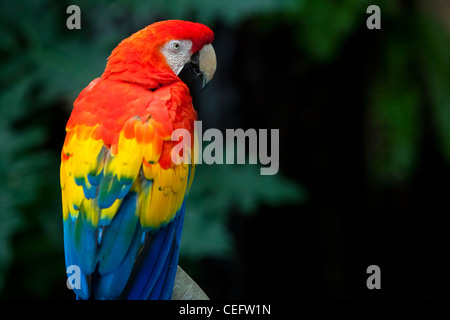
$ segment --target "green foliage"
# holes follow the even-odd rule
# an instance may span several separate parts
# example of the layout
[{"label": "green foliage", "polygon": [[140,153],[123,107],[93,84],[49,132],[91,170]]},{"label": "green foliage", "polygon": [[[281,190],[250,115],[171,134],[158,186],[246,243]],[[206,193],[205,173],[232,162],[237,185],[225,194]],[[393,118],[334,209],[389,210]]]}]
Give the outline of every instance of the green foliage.
[{"label": "green foliage", "polygon": [[305,5],[296,13],[297,26],[296,30],[298,41],[302,47],[309,51],[312,58],[319,61],[327,61],[333,58],[348,34],[355,29],[357,21],[365,17],[359,13],[364,12],[367,5],[364,1],[354,0],[345,0],[341,1],[305,1]]},{"label": "green foliage", "polygon": [[[52,90],[59,85],[58,80],[49,78],[40,55],[43,50],[45,40],[43,35],[50,36],[47,32],[54,23],[50,13],[36,16],[34,10],[39,10],[39,3],[30,1],[28,6],[17,2],[9,5],[2,4],[0,43],[0,72],[3,76],[0,80],[0,162],[0,175],[2,183],[0,187],[0,268],[0,291],[6,282],[5,277],[13,259],[21,258],[12,240],[20,235],[23,242],[21,249],[27,251],[28,247],[46,242],[50,244],[47,252],[63,253],[58,240],[61,233],[60,218],[57,213],[60,209],[59,201],[60,195],[58,173],[58,154],[53,153],[44,147],[49,137],[45,122],[47,116],[38,114],[49,107],[49,102],[60,98],[61,90]],[[33,271],[48,275],[48,269],[40,268],[35,262],[33,255],[23,255],[22,259],[26,265],[36,267]],[[13,12],[21,12],[23,20],[19,22]],[[43,119],[44,123],[39,123],[36,118]],[[68,85],[64,94],[71,91]],[[26,229],[30,233],[23,233]]]},{"label": "green foliage", "polygon": [[[370,177],[377,183],[395,185],[407,183],[415,172],[419,163],[423,133],[422,129],[427,119],[424,115],[430,113],[434,123],[433,127],[443,154],[450,163],[450,63],[449,34],[437,21],[412,10],[408,16],[395,11],[396,22],[386,40],[379,62],[376,66],[379,71],[371,88],[371,98],[372,104],[368,118],[369,123],[368,140],[368,159]],[[424,108],[427,102],[431,102],[431,109]]]},{"label": "green foliage", "polygon": [[372,87],[372,103],[368,119],[369,123],[368,140],[369,163],[371,178],[380,183],[394,184],[403,182],[411,177],[418,163],[421,139],[420,92],[418,85],[418,79],[414,82],[414,60],[412,55],[408,55],[412,48],[412,43],[398,41],[398,33],[389,39],[389,45],[385,47],[378,77]]},{"label": "green foliage", "polygon": [[249,215],[257,212],[259,206],[263,204],[269,205],[274,207],[283,204],[297,204],[306,200],[306,192],[297,184],[287,179],[280,174],[265,176],[260,176],[259,165],[247,165],[201,165],[197,168],[193,185],[189,195],[187,206],[188,213],[186,214],[181,253],[185,258],[196,259],[207,256],[229,256],[233,253],[234,243],[227,227],[229,222],[230,213],[234,210],[243,214]]},{"label": "green foliage", "polygon": [[155,16],[161,15],[169,17],[172,19],[184,19],[188,16],[194,17],[198,21],[207,24],[211,24],[221,22],[231,26],[235,26],[244,20],[263,13],[275,13],[296,8],[303,0],[241,0],[217,0],[213,1],[207,0],[194,0],[190,1],[180,0],[172,0],[169,6],[166,0],[144,1],[132,1],[122,0],[118,3],[130,9],[133,15],[143,19],[148,18],[149,14]]},{"label": "green foliage", "polygon": [[450,164],[450,45],[450,38],[449,33],[444,30],[438,21],[428,16],[422,16],[418,18],[417,31],[421,40],[417,45],[417,49],[420,53],[421,60],[417,62],[422,66],[424,79],[424,83],[428,92],[428,96],[431,101],[434,125],[438,137],[438,141],[447,160]]},{"label": "green foliage", "polygon": [[292,4],[290,3],[280,7],[281,14],[275,15],[273,11],[264,15],[261,21],[261,28],[267,29],[267,25],[272,26],[281,23],[288,23],[290,27],[294,30],[295,35],[296,45],[306,52],[311,60],[318,63],[324,63],[331,62],[336,59],[345,41],[357,30],[365,27],[365,23],[368,16],[366,10],[368,6],[374,4],[378,5],[382,8],[383,22],[386,14],[386,17],[398,11],[398,1],[386,0],[373,1],[365,0],[341,0],[333,1],[323,0],[309,1],[299,0]]}]

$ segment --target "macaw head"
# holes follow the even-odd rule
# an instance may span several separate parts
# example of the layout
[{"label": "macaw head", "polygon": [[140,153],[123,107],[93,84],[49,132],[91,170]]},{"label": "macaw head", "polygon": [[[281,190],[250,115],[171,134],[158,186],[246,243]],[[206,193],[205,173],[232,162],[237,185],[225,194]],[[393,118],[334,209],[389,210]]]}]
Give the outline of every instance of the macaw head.
[{"label": "macaw head", "polygon": [[211,43],[214,39],[214,35],[210,28],[202,24],[178,20],[168,20],[155,23],[137,32],[123,41],[115,48],[110,56],[104,73],[101,77],[117,80],[139,83],[145,85],[149,88],[156,88],[160,86],[180,79],[187,83],[199,78],[203,78],[203,89],[213,77],[216,69],[216,55]]}]

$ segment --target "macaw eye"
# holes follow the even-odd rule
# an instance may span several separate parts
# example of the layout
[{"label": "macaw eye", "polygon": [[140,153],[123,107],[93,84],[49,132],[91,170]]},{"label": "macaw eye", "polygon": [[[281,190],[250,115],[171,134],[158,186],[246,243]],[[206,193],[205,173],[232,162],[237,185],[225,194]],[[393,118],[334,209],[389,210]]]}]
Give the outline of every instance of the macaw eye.
[{"label": "macaw eye", "polygon": [[181,43],[180,41],[172,40],[170,44],[170,47],[171,51],[175,52],[175,53],[179,51],[181,47]]}]

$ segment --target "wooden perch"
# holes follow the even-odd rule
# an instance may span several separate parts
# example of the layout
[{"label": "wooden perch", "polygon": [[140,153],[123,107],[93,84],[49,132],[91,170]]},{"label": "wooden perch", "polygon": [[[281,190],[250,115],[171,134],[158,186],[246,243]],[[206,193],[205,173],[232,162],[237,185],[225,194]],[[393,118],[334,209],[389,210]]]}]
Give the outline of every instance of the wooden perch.
[{"label": "wooden perch", "polygon": [[192,278],[179,266],[178,266],[174,285],[174,289],[172,295],[172,300],[209,300],[208,296],[204,292]]}]

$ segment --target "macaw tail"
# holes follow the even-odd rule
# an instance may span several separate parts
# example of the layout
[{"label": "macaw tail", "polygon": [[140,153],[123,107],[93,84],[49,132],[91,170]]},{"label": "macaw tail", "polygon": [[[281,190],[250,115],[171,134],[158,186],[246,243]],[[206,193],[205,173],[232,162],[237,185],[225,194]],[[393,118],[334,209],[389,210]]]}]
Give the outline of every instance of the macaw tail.
[{"label": "macaw tail", "polygon": [[166,300],[171,299],[178,263],[179,248],[185,211],[185,202],[170,223],[156,231],[144,231],[136,215],[137,193],[130,192],[124,199],[121,206],[116,215],[109,225],[101,227],[96,230],[82,225],[82,220],[69,218],[64,223],[64,237],[79,240],[77,241],[65,241],[65,255],[67,267],[74,265],[79,266],[81,271],[80,287],[73,289],[78,299],[112,299],[151,300],[155,299]]},{"label": "macaw tail", "polygon": [[178,264],[178,255],[185,210],[184,203],[177,213],[175,219],[166,227],[159,230],[155,235],[146,234],[141,257],[136,263],[136,270],[130,280],[129,285],[125,290],[124,298],[134,300],[168,300],[171,298]]}]

